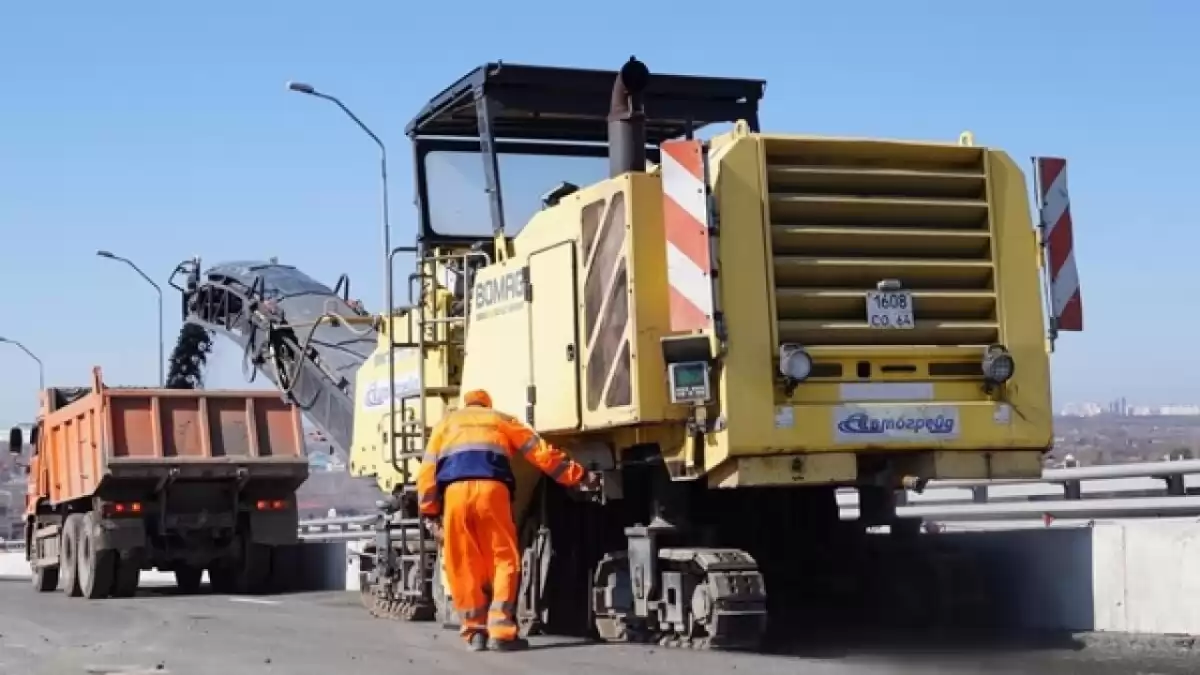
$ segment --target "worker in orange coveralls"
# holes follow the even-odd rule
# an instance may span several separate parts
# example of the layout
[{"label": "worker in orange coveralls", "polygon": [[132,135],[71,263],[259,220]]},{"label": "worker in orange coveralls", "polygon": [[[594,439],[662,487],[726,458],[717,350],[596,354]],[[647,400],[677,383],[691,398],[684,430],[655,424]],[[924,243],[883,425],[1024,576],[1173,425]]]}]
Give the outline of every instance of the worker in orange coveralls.
[{"label": "worker in orange coveralls", "polygon": [[[418,475],[417,486],[421,514],[430,520],[436,537],[444,532],[443,549],[449,593],[462,620],[461,633],[472,652],[487,649],[503,651],[528,648],[528,643],[519,636],[515,618],[520,562],[512,504],[515,481],[510,461],[518,454],[565,487],[595,488],[598,479],[515,418],[493,409],[489,393],[475,389],[464,396],[464,407],[448,414],[433,428]],[[491,585],[491,605],[487,604],[484,588]]]}]

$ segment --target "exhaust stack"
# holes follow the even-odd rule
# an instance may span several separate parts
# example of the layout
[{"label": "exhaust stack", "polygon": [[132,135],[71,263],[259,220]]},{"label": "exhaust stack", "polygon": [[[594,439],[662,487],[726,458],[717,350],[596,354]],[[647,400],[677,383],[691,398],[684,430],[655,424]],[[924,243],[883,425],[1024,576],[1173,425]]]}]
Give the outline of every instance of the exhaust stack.
[{"label": "exhaust stack", "polygon": [[632,57],[623,65],[614,84],[608,120],[608,133],[610,178],[629,172],[645,172],[647,159],[646,146],[645,115],[643,108],[643,92],[648,83],[650,74],[645,64]]}]

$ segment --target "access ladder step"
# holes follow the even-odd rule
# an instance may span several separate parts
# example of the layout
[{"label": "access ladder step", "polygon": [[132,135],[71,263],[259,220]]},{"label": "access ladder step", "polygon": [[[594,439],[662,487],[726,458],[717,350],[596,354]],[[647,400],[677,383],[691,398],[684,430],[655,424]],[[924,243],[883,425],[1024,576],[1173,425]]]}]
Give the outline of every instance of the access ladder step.
[{"label": "access ladder step", "polygon": [[[406,437],[416,439],[418,435],[413,428],[419,429],[421,425],[419,421],[415,420],[405,421],[397,420],[395,424],[395,433],[396,437]],[[432,431],[432,427],[425,426],[426,438]]]}]

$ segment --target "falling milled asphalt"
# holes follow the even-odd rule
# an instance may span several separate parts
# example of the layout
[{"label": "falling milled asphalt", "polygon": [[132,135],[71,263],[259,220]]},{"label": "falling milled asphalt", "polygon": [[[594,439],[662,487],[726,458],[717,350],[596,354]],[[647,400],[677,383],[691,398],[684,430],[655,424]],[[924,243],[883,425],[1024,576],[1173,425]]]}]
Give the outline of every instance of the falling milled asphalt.
[{"label": "falling milled asphalt", "polygon": [[479,666],[494,674],[584,675],[686,673],[690,675],[726,675],[737,672],[759,675],[887,675],[994,673],[1065,675],[1178,675],[1200,671],[1200,652],[1141,650],[1119,644],[1081,649],[1061,646],[1049,649],[925,651],[860,648],[800,648],[801,656],[700,652],[635,645],[605,645],[558,639],[533,639],[533,649],[524,653],[467,653],[454,633],[428,624],[406,624],[370,618],[353,593],[331,592],[244,598],[212,594],[180,597],[169,588],[145,589],[134,599],[92,601],[65,597],[63,593],[36,594],[26,580],[0,579],[0,673],[7,675],[131,675],[143,673],[205,675],[380,673],[458,674]]}]

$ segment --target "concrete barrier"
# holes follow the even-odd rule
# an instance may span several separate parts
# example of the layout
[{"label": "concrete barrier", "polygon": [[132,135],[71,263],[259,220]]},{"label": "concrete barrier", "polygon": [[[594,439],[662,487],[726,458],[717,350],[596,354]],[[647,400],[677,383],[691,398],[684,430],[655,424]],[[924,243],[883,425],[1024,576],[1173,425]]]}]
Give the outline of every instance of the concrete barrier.
[{"label": "concrete barrier", "polygon": [[[357,590],[357,573],[351,574],[347,561],[347,544],[342,542],[300,544],[279,549],[274,564],[276,574],[280,579],[280,590],[300,591]],[[30,571],[23,552],[0,552],[0,578],[29,578]],[[153,571],[141,572],[140,581],[142,585],[174,584],[174,573]],[[348,588],[348,579],[353,579],[353,588]]]},{"label": "concrete barrier", "polygon": [[1096,630],[1094,600],[1097,583],[1093,569],[1095,530],[1090,528],[946,533],[927,537],[946,549],[965,553],[980,568],[976,571],[984,582],[989,596],[988,608],[993,622],[1000,627],[1013,630],[1078,632]]},{"label": "concrete barrier", "polygon": [[[1124,633],[1200,635],[1200,522],[1189,520],[1141,520],[1065,529],[963,532],[921,536],[919,548],[962,554],[989,592],[988,610],[998,626],[1028,630],[1120,632]],[[281,551],[276,563],[276,573],[287,576],[285,586],[293,590],[358,590],[357,567],[353,559],[360,542],[303,543]],[[22,553],[0,553],[0,577],[28,577],[28,567]],[[142,584],[174,583],[171,573],[142,572]]]},{"label": "concrete barrier", "polygon": [[26,562],[24,551],[14,552],[0,551],[0,578],[7,577],[27,577],[30,572],[27,560]]},{"label": "concrete barrier", "polygon": [[[10,578],[19,578],[28,579],[30,575],[29,565],[25,558],[24,552],[0,552],[0,579]],[[174,573],[166,572],[151,571],[142,571],[139,582],[143,585],[153,585],[157,586],[174,584]]]},{"label": "concrete barrier", "polygon": [[364,542],[360,541],[348,542],[345,546],[345,586],[346,590],[356,592],[360,590],[357,556],[361,552]]},{"label": "concrete barrier", "polygon": [[1200,522],[1189,520],[1146,520],[1096,524],[1086,528],[945,533],[936,536],[942,547],[967,553],[982,566],[981,572],[993,595],[992,611],[1001,625],[1018,629],[1200,635],[1200,536]]},{"label": "concrete barrier", "polygon": [[347,562],[347,542],[322,542],[320,543],[306,543],[280,548],[274,563],[275,576],[281,577],[281,584],[285,589],[300,591],[349,590],[348,584],[352,578],[354,585],[353,591],[357,589],[357,575],[349,573]]},{"label": "concrete barrier", "polygon": [[1200,635],[1200,532],[1200,522],[1187,523],[1152,521],[1136,525],[1100,526],[1094,530],[1096,592],[1093,601],[1096,630],[1154,634],[1179,634]]}]

